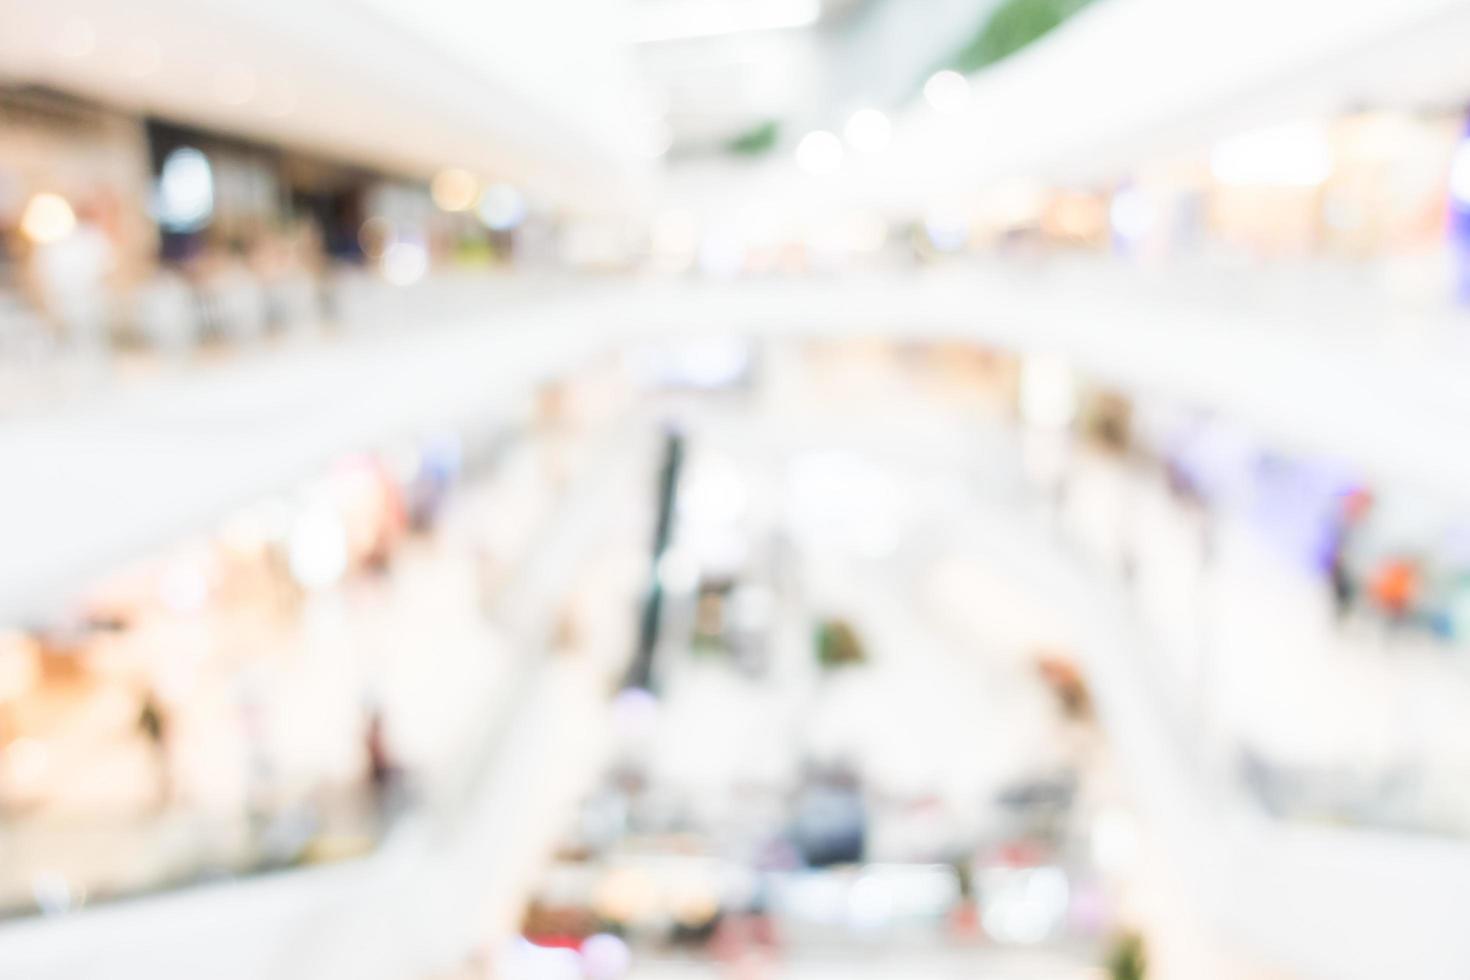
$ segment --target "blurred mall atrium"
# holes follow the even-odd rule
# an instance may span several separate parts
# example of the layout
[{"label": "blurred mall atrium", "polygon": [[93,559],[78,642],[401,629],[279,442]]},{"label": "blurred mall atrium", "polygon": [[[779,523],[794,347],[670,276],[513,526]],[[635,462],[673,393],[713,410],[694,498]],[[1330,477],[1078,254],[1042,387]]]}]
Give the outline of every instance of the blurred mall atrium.
[{"label": "blurred mall atrium", "polygon": [[0,978],[276,980],[1467,980],[1470,958],[1470,418],[1470,0],[0,0]]}]

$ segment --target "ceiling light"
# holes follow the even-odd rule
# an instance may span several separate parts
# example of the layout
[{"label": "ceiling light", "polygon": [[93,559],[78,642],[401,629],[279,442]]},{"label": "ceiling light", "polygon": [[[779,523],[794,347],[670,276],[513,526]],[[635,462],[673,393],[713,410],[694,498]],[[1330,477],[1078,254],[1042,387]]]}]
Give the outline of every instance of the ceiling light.
[{"label": "ceiling light", "polygon": [[970,97],[970,87],[968,79],[961,73],[951,70],[943,70],[931,76],[924,86],[924,98],[936,111],[947,114],[960,111],[967,105]]},{"label": "ceiling light", "polygon": [[480,219],[492,231],[509,231],[520,225],[525,219],[527,212],[526,200],[516,188],[508,184],[495,184],[486,188],[479,201],[477,212]]},{"label": "ceiling light", "polygon": [[24,235],[34,243],[45,245],[61,240],[72,232],[76,224],[75,214],[69,203],[59,194],[43,192],[34,195],[27,204],[22,214],[20,228]]},{"label": "ceiling light", "polygon": [[158,181],[155,208],[156,217],[165,230],[184,233],[196,231],[205,226],[212,216],[215,202],[213,173],[208,158],[198,149],[188,146],[175,148],[164,160]]},{"label": "ceiling light", "polygon": [[881,152],[889,143],[892,131],[892,124],[884,112],[871,108],[857,110],[850,118],[844,130],[844,135],[848,144],[859,153],[870,154]]},{"label": "ceiling light", "polygon": [[448,168],[435,175],[431,183],[431,195],[435,204],[444,211],[457,212],[468,210],[476,201],[479,191],[478,182],[472,173],[459,168]]},{"label": "ceiling light", "polygon": [[803,171],[814,176],[828,176],[836,173],[841,167],[845,156],[841,141],[834,133],[824,130],[809,132],[798,144],[795,155],[797,164]]}]

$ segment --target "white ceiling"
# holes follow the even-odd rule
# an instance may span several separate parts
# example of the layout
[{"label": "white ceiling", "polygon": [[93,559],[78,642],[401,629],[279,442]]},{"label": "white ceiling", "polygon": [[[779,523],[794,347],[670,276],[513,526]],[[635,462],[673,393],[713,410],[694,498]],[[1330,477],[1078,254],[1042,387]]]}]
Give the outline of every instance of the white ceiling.
[{"label": "white ceiling", "polygon": [[627,138],[631,70],[614,0],[538,0],[531,4],[494,0],[103,0],[0,0],[0,78],[55,86],[116,104],[418,174],[456,165],[490,176],[519,180],[545,196],[591,208],[615,206],[641,193],[651,170]]},{"label": "white ceiling", "polygon": [[[659,170],[646,151],[665,125],[683,148],[715,147],[750,125],[773,117],[790,120],[780,154],[753,167],[677,166],[672,198],[710,198],[722,207],[814,208],[835,204],[914,209],[1013,175],[1105,180],[1144,156],[1253,125],[1358,104],[1453,105],[1470,95],[1470,65],[1462,40],[1470,34],[1470,2],[1457,0],[1104,0],[1032,48],[975,78],[970,108],[956,116],[937,116],[919,101],[900,106],[907,76],[922,73],[986,7],[983,0],[796,0],[356,0],[0,0],[0,77],[48,84],[135,108],[423,175],[449,165],[522,182],[540,195],[587,210],[617,212],[651,201]],[[893,145],[879,157],[849,159],[835,178],[809,179],[790,166],[789,146],[805,127],[836,128],[861,101],[894,111]]]},{"label": "white ceiling", "polygon": [[777,120],[787,142],[806,128],[831,126],[856,108],[874,106],[891,111],[913,96],[928,71],[968,38],[998,0],[630,0],[635,40],[635,60],[648,95],[665,109],[680,159],[721,151],[727,143],[761,124]]},{"label": "white ceiling", "polygon": [[[912,214],[941,207],[1007,179],[1037,177],[1080,182],[1107,182],[1162,154],[1194,149],[1248,129],[1361,107],[1458,109],[1470,98],[1470,2],[1463,0],[1103,0],[1034,46],[972,78],[969,108],[952,115],[937,114],[919,98],[895,115],[892,143],[884,153],[866,158],[848,152],[839,173],[822,178],[802,174],[787,151],[754,165],[707,162],[679,171],[666,189],[665,203],[721,222],[759,210],[814,217],[856,207]],[[837,129],[842,116],[835,114],[820,124]]]},{"label": "white ceiling", "polygon": [[1470,4],[1457,0],[1104,0],[1026,51],[976,78],[968,111],[948,118],[917,107],[905,116],[896,149],[882,168],[887,179],[927,178],[943,185],[1027,175],[1095,177],[1158,153],[1252,127],[1364,106],[1453,107],[1470,95],[1470,62],[1464,43],[1470,36]]}]

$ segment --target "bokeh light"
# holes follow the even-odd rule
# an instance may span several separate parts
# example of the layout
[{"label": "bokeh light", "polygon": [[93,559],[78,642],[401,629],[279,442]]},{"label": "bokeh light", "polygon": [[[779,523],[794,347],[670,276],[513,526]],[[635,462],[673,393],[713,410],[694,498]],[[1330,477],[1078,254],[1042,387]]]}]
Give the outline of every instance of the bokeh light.
[{"label": "bokeh light", "polygon": [[962,111],[969,103],[971,92],[969,80],[965,75],[953,70],[943,70],[934,74],[925,82],[923,93],[926,101],[935,110],[943,114],[953,114]]},{"label": "bokeh light", "polygon": [[44,245],[59,241],[69,235],[76,226],[76,216],[70,204],[58,193],[42,192],[33,196],[27,203],[20,220],[21,231],[33,242]]},{"label": "bokeh light", "polygon": [[849,119],[844,129],[844,136],[848,144],[856,151],[863,154],[874,154],[886,149],[890,142],[892,134],[892,123],[882,111],[872,108],[864,108],[855,112]]},{"label": "bokeh light", "polygon": [[479,194],[479,183],[476,177],[468,171],[458,168],[448,168],[436,174],[431,183],[431,194],[435,204],[444,211],[457,212],[468,210],[475,204]]},{"label": "bokeh light", "polygon": [[818,130],[806,134],[799,143],[795,152],[795,157],[798,167],[809,175],[816,176],[830,176],[835,174],[841,169],[845,155],[841,141],[834,133],[824,130]]},{"label": "bokeh light", "polygon": [[527,213],[527,207],[523,194],[512,185],[503,183],[496,183],[487,186],[481,195],[477,207],[477,213],[481,221],[489,228],[494,231],[504,232],[513,230],[525,220]]}]

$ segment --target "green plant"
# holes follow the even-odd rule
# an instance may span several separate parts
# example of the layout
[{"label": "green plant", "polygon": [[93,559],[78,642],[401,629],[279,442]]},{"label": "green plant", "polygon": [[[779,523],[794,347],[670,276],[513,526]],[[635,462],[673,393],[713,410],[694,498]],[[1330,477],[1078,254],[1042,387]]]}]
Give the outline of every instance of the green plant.
[{"label": "green plant", "polygon": [[866,654],[855,631],[849,623],[839,619],[821,622],[817,627],[816,642],[818,661],[823,666],[829,668],[848,665],[860,664],[866,661]]},{"label": "green plant", "polygon": [[779,121],[772,119],[756,125],[728,142],[725,147],[730,154],[745,156],[759,156],[769,152],[777,145],[782,127]]},{"label": "green plant", "polygon": [[1130,932],[1118,936],[1112,944],[1107,961],[1107,974],[1110,980],[1144,980],[1147,973],[1147,960],[1143,939],[1139,934]]},{"label": "green plant", "polygon": [[1023,49],[1059,26],[1094,0],[1006,0],[991,12],[971,40],[952,55],[942,67],[970,73],[991,65]]}]

